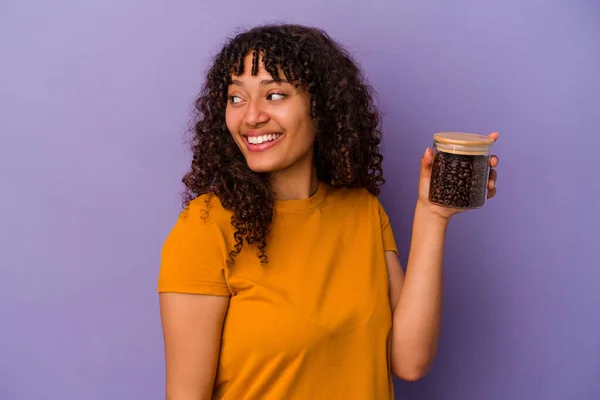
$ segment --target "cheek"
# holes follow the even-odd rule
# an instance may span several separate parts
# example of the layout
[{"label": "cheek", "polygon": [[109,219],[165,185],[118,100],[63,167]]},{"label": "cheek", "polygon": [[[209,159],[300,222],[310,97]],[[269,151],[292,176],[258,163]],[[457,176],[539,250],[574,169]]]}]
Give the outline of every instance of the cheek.
[{"label": "cheek", "polygon": [[308,98],[301,102],[303,103],[298,107],[299,112],[296,113],[295,117],[297,126],[299,127],[299,132],[302,136],[301,140],[305,148],[309,147],[313,144],[315,137],[315,126],[313,121],[310,115],[310,108]]},{"label": "cheek", "polygon": [[240,137],[239,136],[239,117],[235,111],[236,110],[226,109],[225,118],[226,126],[229,132],[233,138],[235,142],[239,144]]},{"label": "cheek", "polygon": [[315,138],[315,134],[314,125],[312,119],[307,115],[302,115],[296,119],[295,123],[298,128],[296,134],[297,135],[296,140],[298,144],[301,144],[302,148],[306,150],[311,147],[313,143]]}]

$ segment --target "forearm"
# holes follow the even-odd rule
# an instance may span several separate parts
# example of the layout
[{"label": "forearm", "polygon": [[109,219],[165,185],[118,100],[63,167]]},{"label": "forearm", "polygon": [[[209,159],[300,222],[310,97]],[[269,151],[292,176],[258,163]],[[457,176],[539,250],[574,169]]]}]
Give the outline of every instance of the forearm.
[{"label": "forearm", "polygon": [[393,363],[396,375],[422,376],[429,368],[434,358],[438,343],[441,321],[443,281],[443,255],[448,219],[429,212],[425,206],[420,204],[416,206],[409,257],[404,280],[397,305],[393,315]]}]

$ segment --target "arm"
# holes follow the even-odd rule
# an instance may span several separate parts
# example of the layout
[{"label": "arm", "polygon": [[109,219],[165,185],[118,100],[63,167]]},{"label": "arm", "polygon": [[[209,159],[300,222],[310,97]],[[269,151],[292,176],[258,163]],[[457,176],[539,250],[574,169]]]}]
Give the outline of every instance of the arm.
[{"label": "arm", "polygon": [[222,327],[229,301],[229,297],[225,296],[201,295],[174,293],[160,293],[159,298],[165,349],[166,373],[166,400],[205,400],[211,399],[219,355]]},{"label": "arm", "polygon": [[[443,258],[446,232],[451,216],[465,211],[461,209],[453,209],[436,206],[428,201],[429,186],[433,156],[431,151],[427,148],[421,160],[418,201],[415,210],[411,242],[406,275],[404,277],[396,253],[386,251],[386,259],[390,284],[390,293],[393,311],[392,346],[392,370],[395,375],[404,380],[413,381],[421,378],[428,372],[436,355],[441,325],[441,320],[443,289]],[[488,185],[488,199],[496,195],[495,184],[497,175],[494,169],[498,164],[498,156],[492,156],[489,160],[491,170]],[[499,137],[496,132],[488,135],[495,140]]]},{"label": "arm", "polygon": [[430,213],[417,205],[413,226],[413,230],[406,276],[404,275],[396,253],[389,251],[385,253],[390,283],[390,293],[393,311],[392,346],[392,372],[403,380],[414,381],[424,376],[428,371],[434,359],[438,343],[441,321],[442,297],[442,277],[443,251],[448,220]]}]

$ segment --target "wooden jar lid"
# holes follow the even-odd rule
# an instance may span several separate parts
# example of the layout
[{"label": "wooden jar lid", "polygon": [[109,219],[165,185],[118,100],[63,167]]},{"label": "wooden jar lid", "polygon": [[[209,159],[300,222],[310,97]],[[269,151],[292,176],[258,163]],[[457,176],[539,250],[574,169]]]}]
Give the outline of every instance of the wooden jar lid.
[{"label": "wooden jar lid", "polygon": [[451,145],[458,145],[468,147],[479,147],[493,144],[494,140],[488,136],[477,134],[470,133],[452,132],[441,132],[434,134],[434,140],[439,143]]}]

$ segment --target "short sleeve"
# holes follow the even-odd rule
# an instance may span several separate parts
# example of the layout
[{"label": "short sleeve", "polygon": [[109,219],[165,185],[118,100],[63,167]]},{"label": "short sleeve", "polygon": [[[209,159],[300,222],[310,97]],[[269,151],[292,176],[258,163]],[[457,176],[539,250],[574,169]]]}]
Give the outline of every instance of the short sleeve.
[{"label": "short sleeve", "polygon": [[377,200],[378,209],[382,235],[384,248],[384,251],[393,251],[398,253],[397,245],[394,236],[392,228],[388,216],[379,200]]},{"label": "short sleeve", "polygon": [[227,285],[224,272],[226,261],[225,257],[226,251],[222,232],[214,222],[207,219],[200,205],[192,202],[180,215],[164,243],[162,251],[158,283],[158,292],[171,292],[228,296],[230,292]]}]

